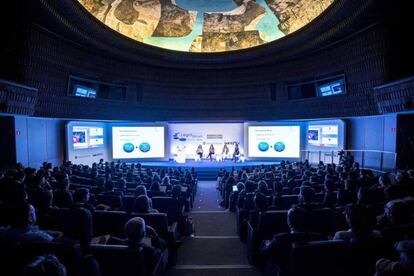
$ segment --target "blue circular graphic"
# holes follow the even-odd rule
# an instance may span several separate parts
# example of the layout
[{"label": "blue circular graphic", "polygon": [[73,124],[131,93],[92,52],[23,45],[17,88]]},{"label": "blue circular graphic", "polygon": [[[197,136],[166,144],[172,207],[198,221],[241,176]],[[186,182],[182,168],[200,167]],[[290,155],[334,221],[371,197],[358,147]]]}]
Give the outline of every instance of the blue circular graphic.
[{"label": "blue circular graphic", "polygon": [[130,153],[134,151],[135,146],[131,143],[126,143],[123,145],[123,149],[126,153]]},{"label": "blue circular graphic", "polygon": [[145,153],[146,152],[150,151],[151,147],[149,143],[144,142],[140,144],[139,147],[140,151]]},{"label": "blue circular graphic", "polygon": [[286,147],[284,143],[282,142],[276,142],[274,145],[274,150],[278,152],[280,152],[284,151]]},{"label": "blue circular graphic", "polygon": [[269,148],[269,144],[265,142],[260,142],[258,145],[258,149],[262,152],[266,152]]}]

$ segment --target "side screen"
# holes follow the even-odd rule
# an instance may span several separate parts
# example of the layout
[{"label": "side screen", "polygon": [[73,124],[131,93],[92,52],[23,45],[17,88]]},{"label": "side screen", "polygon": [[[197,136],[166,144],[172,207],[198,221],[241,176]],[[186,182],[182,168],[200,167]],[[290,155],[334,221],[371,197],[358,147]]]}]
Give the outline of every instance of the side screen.
[{"label": "side screen", "polygon": [[87,126],[78,126],[74,125],[72,129],[72,133],[73,147],[74,150],[83,149],[102,147],[104,144],[104,132],[103,127]]}]

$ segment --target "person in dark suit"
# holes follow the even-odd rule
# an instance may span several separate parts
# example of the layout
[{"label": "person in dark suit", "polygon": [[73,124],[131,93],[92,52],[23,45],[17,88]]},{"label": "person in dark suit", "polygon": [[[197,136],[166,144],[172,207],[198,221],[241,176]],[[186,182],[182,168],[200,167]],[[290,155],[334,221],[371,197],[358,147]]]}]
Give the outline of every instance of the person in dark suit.
[{"label": "person in dark suit", "polygon": [[276,234],[271,241],[265,241],[261,251],[261,253],[266,259],[266,269],[268,272],[272,274],[276,271],[280,271],[284,274],[288,273],[288,267],[290,255],[289,253],[293,243],[302,243],[319,240],[326,240],[326,237],[317,233],[304,232],[304,222],[307,210],[297,206],[292,206],[287,215],[287,223],[290,229],[290,232]]}]

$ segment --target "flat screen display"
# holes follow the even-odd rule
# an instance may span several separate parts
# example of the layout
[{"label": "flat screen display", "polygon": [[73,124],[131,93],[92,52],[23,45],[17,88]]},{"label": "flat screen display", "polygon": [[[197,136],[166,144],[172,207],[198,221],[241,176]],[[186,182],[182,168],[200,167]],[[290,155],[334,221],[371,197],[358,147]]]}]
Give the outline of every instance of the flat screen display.
[{"label": "flat screen display", "polygon": [[308,140],[308,144],[321,147],[338,147],[339,131],[339,126],[337,125],[312,125],[308,127],[307,136]]},{"label": "flat screen display", "polygon": [[96,90],[85,86],[79,85],[75,85],[74,88],[74,92],[72,93],[76,96],[81,97],[93,98],[96,98]]},{"label": "flat screen display", "polygon": [[103,127],[91,126],[73,126],[72,131],[73,149],[84,149],[102,147],[104,144],[104,131]]},{"label": "flat screen display", "polygon": [[248,157],[257,158],[300,158],[300,126],[273,126],[248,126],[247,130],[248,132]]},{"label": "flat screen display", "polygon": [[118,159],[135,159],[158,158],[165,158],[165,126],[114,126],[112,129],[112,142],[113,158]]},{"label": "flat screen display", "polygon": [[322,84],[318,86],[318,90],[319,96],[323,96],[321,97],[327,96],[331,96],[345,93],[345,88],[343,79],[340,79],[335,81],[324,84]]}]

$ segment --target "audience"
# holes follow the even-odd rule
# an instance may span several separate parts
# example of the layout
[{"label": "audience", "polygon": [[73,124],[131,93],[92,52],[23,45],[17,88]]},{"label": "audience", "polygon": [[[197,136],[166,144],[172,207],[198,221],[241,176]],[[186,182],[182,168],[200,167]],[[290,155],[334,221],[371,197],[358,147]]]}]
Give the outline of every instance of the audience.
[{"label": "audience", "polygon": [[350,242],[353,240],[361,240],[369,238],[378,238],[382,237],[381,233],[377,230],[373,230],[373,223],[368,219],[366,207],[358,204],[348,204],[345,208],[345,217],[348,224],[350,228],[345,231],[339,231],[335,233],[334,240],[344,240]]}]

